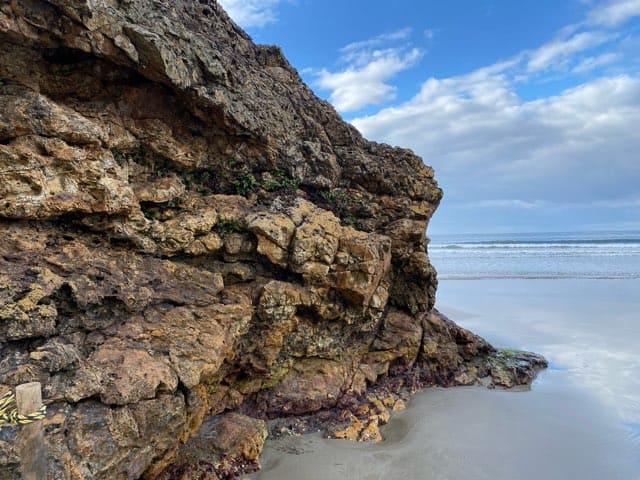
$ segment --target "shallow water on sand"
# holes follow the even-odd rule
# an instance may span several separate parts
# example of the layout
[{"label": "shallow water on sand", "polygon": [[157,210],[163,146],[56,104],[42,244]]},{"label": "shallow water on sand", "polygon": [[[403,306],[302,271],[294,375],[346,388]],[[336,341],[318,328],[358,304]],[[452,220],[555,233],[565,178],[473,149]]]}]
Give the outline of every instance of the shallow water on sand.
[{"label": "shallow water on sand", "polygon": [[640,480],[640,285],[640,280],[591,280],[587,279],[555,280],[485,280],[442,280],[438,292],[438,307],[458,323],[483,336],[495,345],[526,349],[542,353],[550,362],[550,368],[540,374],[531,391],[515,392],[474,388],[428,389],[414,396],[407,410],[395,415],[383,431],[386,441],[377,445],[366,445],[334,440],[325,440],[316,435],[268,441],[262,460],[264,471],[246,478],[316,480],[350,479],[509,480]]}]

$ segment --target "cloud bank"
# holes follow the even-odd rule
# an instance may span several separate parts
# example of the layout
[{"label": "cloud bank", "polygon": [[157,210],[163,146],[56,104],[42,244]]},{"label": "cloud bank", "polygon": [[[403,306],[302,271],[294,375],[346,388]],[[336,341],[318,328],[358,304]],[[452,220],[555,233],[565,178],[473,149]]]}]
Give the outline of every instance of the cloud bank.
[{"label": "cloud bank", "polygon": [[[557,222],[573,211],[582,214],[590,210],[625,210],[639,228],[640,180],[640,76],[637,63],[630,59],[624,44],[637,42],[633,30],[627,32],[619,27],[640,13],[640,0],[601,3],[590,11],[585,22],[565,28],[552,40],[536,48],[523,51],[513,57],[459,76],[443,78],[431,77],[423,82],[419,92],[408,101],[365,116],[356,116],[351,121],[366,137],[412,148],[434,167],[446,193],[446,202],[455,209],[504,215],[502,222],[510,222],[518,212],[555,212]],[[538,90],[539,94],[523,98],[522,90],[529,92]],[[554,82],[566,86],[559,88],[551,86]]]}]

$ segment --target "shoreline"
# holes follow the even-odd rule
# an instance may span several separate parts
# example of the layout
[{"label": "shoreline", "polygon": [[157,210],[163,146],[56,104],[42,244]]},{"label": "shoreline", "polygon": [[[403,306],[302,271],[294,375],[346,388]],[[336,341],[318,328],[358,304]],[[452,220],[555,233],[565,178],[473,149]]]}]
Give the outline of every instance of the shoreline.
[{"label": "shoreline", "polygon": [[[633,324],[627,325],[639,302],[627,294],[638,285],[637,280],[611,283],[602,280],[566,281],[485,281],[476,283],[443,281],[439,289],[439,307],[465,328],[472,328],[496,345],[506,344],[535,348],[547,355],[551,366],[539,374],[530,391],[503,391],[474,387],[428,388],[413,395],[405,411],[394,413],[388,425],[382,428],[383,442],[375,445],[322,439],[317,435],[268,440],[262,457],[263,471],[244,478],[266,480],[303,478],[307,480],[408,478],[494,480],[518,479],[523,480],[580,478],[588,480],[640,478],[640,437],[624,423],[635,419],[626,417],[632,409],[624,409],[620,398],[616,408],[591,381],[589,375],[603,376],[602,367],[609,370],[609,388],[618,393],[625,387],[628,395],[640,400],[640,389],[632,385],[620,386],[611,383],[620,372],[617,365],[604,365],[595,343],[590,350],[575,350],[584,339],[566,333],[575,329],[587,338],[604,334],[598,329],[588,330],[602,325],[597,320],[603,312],[609,312],[609,321],[613,322],[602,341],[613,348],[609,342],[616,333],[617,322],[633,330]],[[489,302],[495,307],[491,313],[478,309]],[[627,336],[626,348],[633,350],[632,340]]]},{"label": "shoreline", "polygon": [[[558,408],[563,403],[576,401],[573,395],[559,396],[556,388],[533,397],[529,392],[493,391],[477,387],[460,387],[445,389],[435,387],[416,393],[406,411],[396,414],[384,429],[385,441],[375,445],[323,439],[319,434],[277,439],[268,444],[263,455],[263,471],[243,478],[259,480],[281,479],[286,480],[372,479],[397,478],[415,479],[424,478],[439,480],[458,478],[478,480],[513,479],[525,480],[578,478],[592,480],[607,478],[630,479],[614,470],[633,470],[632,462],[619,455],[614,465],[596,455],[591,461],[583,461],[583,452],[594,453],[607,443],[592,435],[585,435],[585,429],[557,416],[548,419],[544,425],[537,421],[547,410],[548,402],[555,397]],[[593,409],[584,407],[579,414],[582,419],[602,427],[606,419],[593,418]],[[545,397],[546,405],[539,404],[540,397]],[[519,415],[524,413],[531,415],[534,419]],[[567,436],[571,437],[572,443],[566,443]],[[520,420],[512,421],[516,414]]]},{"label": "shoreline", "polygon": [[[260,392],[247,398],[236,412],[229,412],[207,419],[196,435],[180,448],[175,459],[165,469],[158,480],[170,480],[214,473],[220,478],[234,478],[239,475],[259,471],[265,439],[269,445],[289,444],[292,437],[308,441],[306,434],[320,434],[327,440],[345,440],[361,444],[387,444],[381,430],[389,423],[392,413],[404,410],[413,395],[430,387],[479,386],[484,389],[527,390],[540,371],[547,367],[547,360],[541,355],[522,350],[496,348],[481,337],[462,327],[435,309],[414,318],[421,326],[418,337],[411,317],[404,316],[388,316],[387,336],[378,337],[378,350],[369,361],[384,366],[384,371],[367,371],[367,363],[361,366],[363,389],[359,391],[352,388],[343,392],[332,407],[313,410],[305,406],[307,413],[292,412],[291,416],[271,416]],[[291,445],[284,450],[299,451]]]}]

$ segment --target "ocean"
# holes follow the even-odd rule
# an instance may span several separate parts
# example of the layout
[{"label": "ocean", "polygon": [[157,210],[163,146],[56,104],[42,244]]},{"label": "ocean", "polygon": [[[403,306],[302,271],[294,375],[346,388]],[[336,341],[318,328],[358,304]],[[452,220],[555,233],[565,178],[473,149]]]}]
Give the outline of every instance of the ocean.
[{"label": "ocean", "polygon": [[428,249],[432,263],[436,266],[441,280],[460,279],[518,278],[527,279],[589,278],[594,279],[640,279],[640,232],[631,232],[583,232],[549,233],[484,234],[433,236]]},{"label": "ocean", "polygon": [[640,260],[640,232],[591,232],[587,233],[558,233],[434,236],[428,248],[430,258],[439,273],[436,307],[456,322],[489,340],[494,346],[516,348],[542,353],[549,361],[549,368],[539,373],[530,390],[518,391],[489,390],[481,387],[429,388],[415,395],[406,410],[395,415],[383,429],[384,443],[371,445],[324,439],[317,435],[268,441],[263,457],[263,471],[248,478],[267,480],[380,480],[390,478],[418,480],[640,480]]}]

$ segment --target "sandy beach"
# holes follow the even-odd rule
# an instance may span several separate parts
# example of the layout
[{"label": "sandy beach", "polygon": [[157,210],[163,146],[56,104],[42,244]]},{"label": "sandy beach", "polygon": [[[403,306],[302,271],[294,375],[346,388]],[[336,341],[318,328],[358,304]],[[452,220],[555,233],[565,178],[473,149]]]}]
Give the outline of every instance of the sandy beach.
[{"label": "sandy beach", "polygon": [[550,361],[550,368],[540,374],[531,391],[498,391],[479,388],[428,389],[414,396],[407,410],[395,415],[383,431],[385,441],[377,446],[323,439],[316,435],[268,441],[262,460],[264,470],[247,478],[324,480],[335,479],[409,479],[451,480],[460,479],[525,480],[532,479],[638,480],[640,475],[640,381],[634,373],[640,371],[636,341],[640,336],[640,325],[638,321],[640,280],[520,280],[442,281],[438,293],[438,303],[442,311],[461,324],[481,334],[495,345],[527,349],[544,354]]}]

